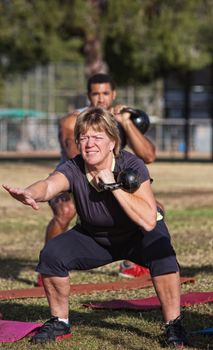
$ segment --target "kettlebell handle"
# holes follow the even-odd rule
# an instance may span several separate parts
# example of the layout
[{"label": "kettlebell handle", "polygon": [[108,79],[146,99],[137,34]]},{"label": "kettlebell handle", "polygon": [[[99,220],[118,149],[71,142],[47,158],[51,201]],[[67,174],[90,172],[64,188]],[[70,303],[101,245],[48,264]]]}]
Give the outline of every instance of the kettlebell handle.
[{"label": "kettlebell handle", "polygon": [[108,190],[112,191],[117,189],[122,188],[122,184],[121,182],[117,183],[118,182],[112,183],[104,183],[101,181],[99,181],[99,188],[102,190]]},{"label": "kettlebell handle", "polygon": [[136,110],[130,107],[125,107],[119,112],[124,113],[126,112],[132,114],[136,114]]},{"label": "kettlebell handle", "polygon": [[129,168],[120,172],[117,176],[118,181],[113,183],[104,183],[101,181],[99,181],[99,186],[101,190],[109,190],[111,191],[115,190],[119,188],[123,189],[123,190],[131,193],[137,190],[139,187],[141,183],[139,180],[139,179],[138,175],[136,171],[130,168]]}]

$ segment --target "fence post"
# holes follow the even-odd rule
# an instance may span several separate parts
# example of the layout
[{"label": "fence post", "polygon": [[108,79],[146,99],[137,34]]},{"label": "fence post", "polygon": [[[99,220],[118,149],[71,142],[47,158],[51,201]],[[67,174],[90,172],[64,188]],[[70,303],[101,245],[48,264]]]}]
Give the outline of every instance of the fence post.
[{"label": "fence post", "polygon": [[189,109],[190,101],[190,72],[186,72],[185,76],[185,80],[184,99],[184,111],[183,116],[185,121],[184,130],[184,142],[185,146],[184,151],[184,159],[187,160],[188,160],[189,156],[189,146],[190,142],[189,141],[190,136],[189,129],[189,115],[190,107]]}]

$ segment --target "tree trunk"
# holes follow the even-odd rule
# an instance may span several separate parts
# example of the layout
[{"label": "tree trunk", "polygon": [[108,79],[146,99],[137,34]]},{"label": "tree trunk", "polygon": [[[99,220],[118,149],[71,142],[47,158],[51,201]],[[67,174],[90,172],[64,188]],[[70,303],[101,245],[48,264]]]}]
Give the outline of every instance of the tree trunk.
[{"label": "tree trunk", "polygon": [[106,73],[108,69],[106,63],[103,59],[102,44],[102,40],[100,28],[101,14],[104,10],[103,5],[103,0],[89,0],[91,5],[91,11],[88,15],[88,21],[89,27],[85,34],[85,43],[84,50],[86,58],[85,74],[87,78],[92,75],[98,73]]}]

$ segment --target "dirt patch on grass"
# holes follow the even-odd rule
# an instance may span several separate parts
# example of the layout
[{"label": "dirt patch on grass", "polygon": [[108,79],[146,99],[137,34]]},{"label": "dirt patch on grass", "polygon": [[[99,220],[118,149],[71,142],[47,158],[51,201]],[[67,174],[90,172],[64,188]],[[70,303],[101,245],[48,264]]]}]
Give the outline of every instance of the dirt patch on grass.
[{"label": "dirt patch on grass", "polygon": [[155,163],[148,166],[151,177],[153,177],[154,181],[152,186],[155,194],[158,200],[162,201],[166,209],[179,208],[188,208],[192,207],[195,208],[212,206],[213,200],[213,192],[212,188],[213,180],[213,166],[211,163],[207,164],[197,163],[198,164],[184,163]]}]

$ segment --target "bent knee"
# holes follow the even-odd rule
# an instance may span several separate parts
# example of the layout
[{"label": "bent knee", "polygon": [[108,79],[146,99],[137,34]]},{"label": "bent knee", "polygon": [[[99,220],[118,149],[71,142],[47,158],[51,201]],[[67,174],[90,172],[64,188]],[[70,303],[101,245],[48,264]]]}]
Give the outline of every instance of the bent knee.
[{"label": "bent knee", "polygon": [[[40,253],[39,264],[40,268],[42,265],[43,269],[42,273],[52,275],[57,274],[61,275],[61,270],[64,270],[64,266],[62,269],[63,263],[62,258],[59,250],[57,249],[56,249],[55,245],[51,244],[51,241],[49,241]],[[59,272],[60,270],[60,274]]]},{"label": "bent knee", "polygon": [[46,261],[47,260],[49,261],[53,259],[53,260],[58,258],[58,250],[54,248],[56,247],[53,244],[52,246],[52,242],[48,241],[40,252],[40,260]]}]

